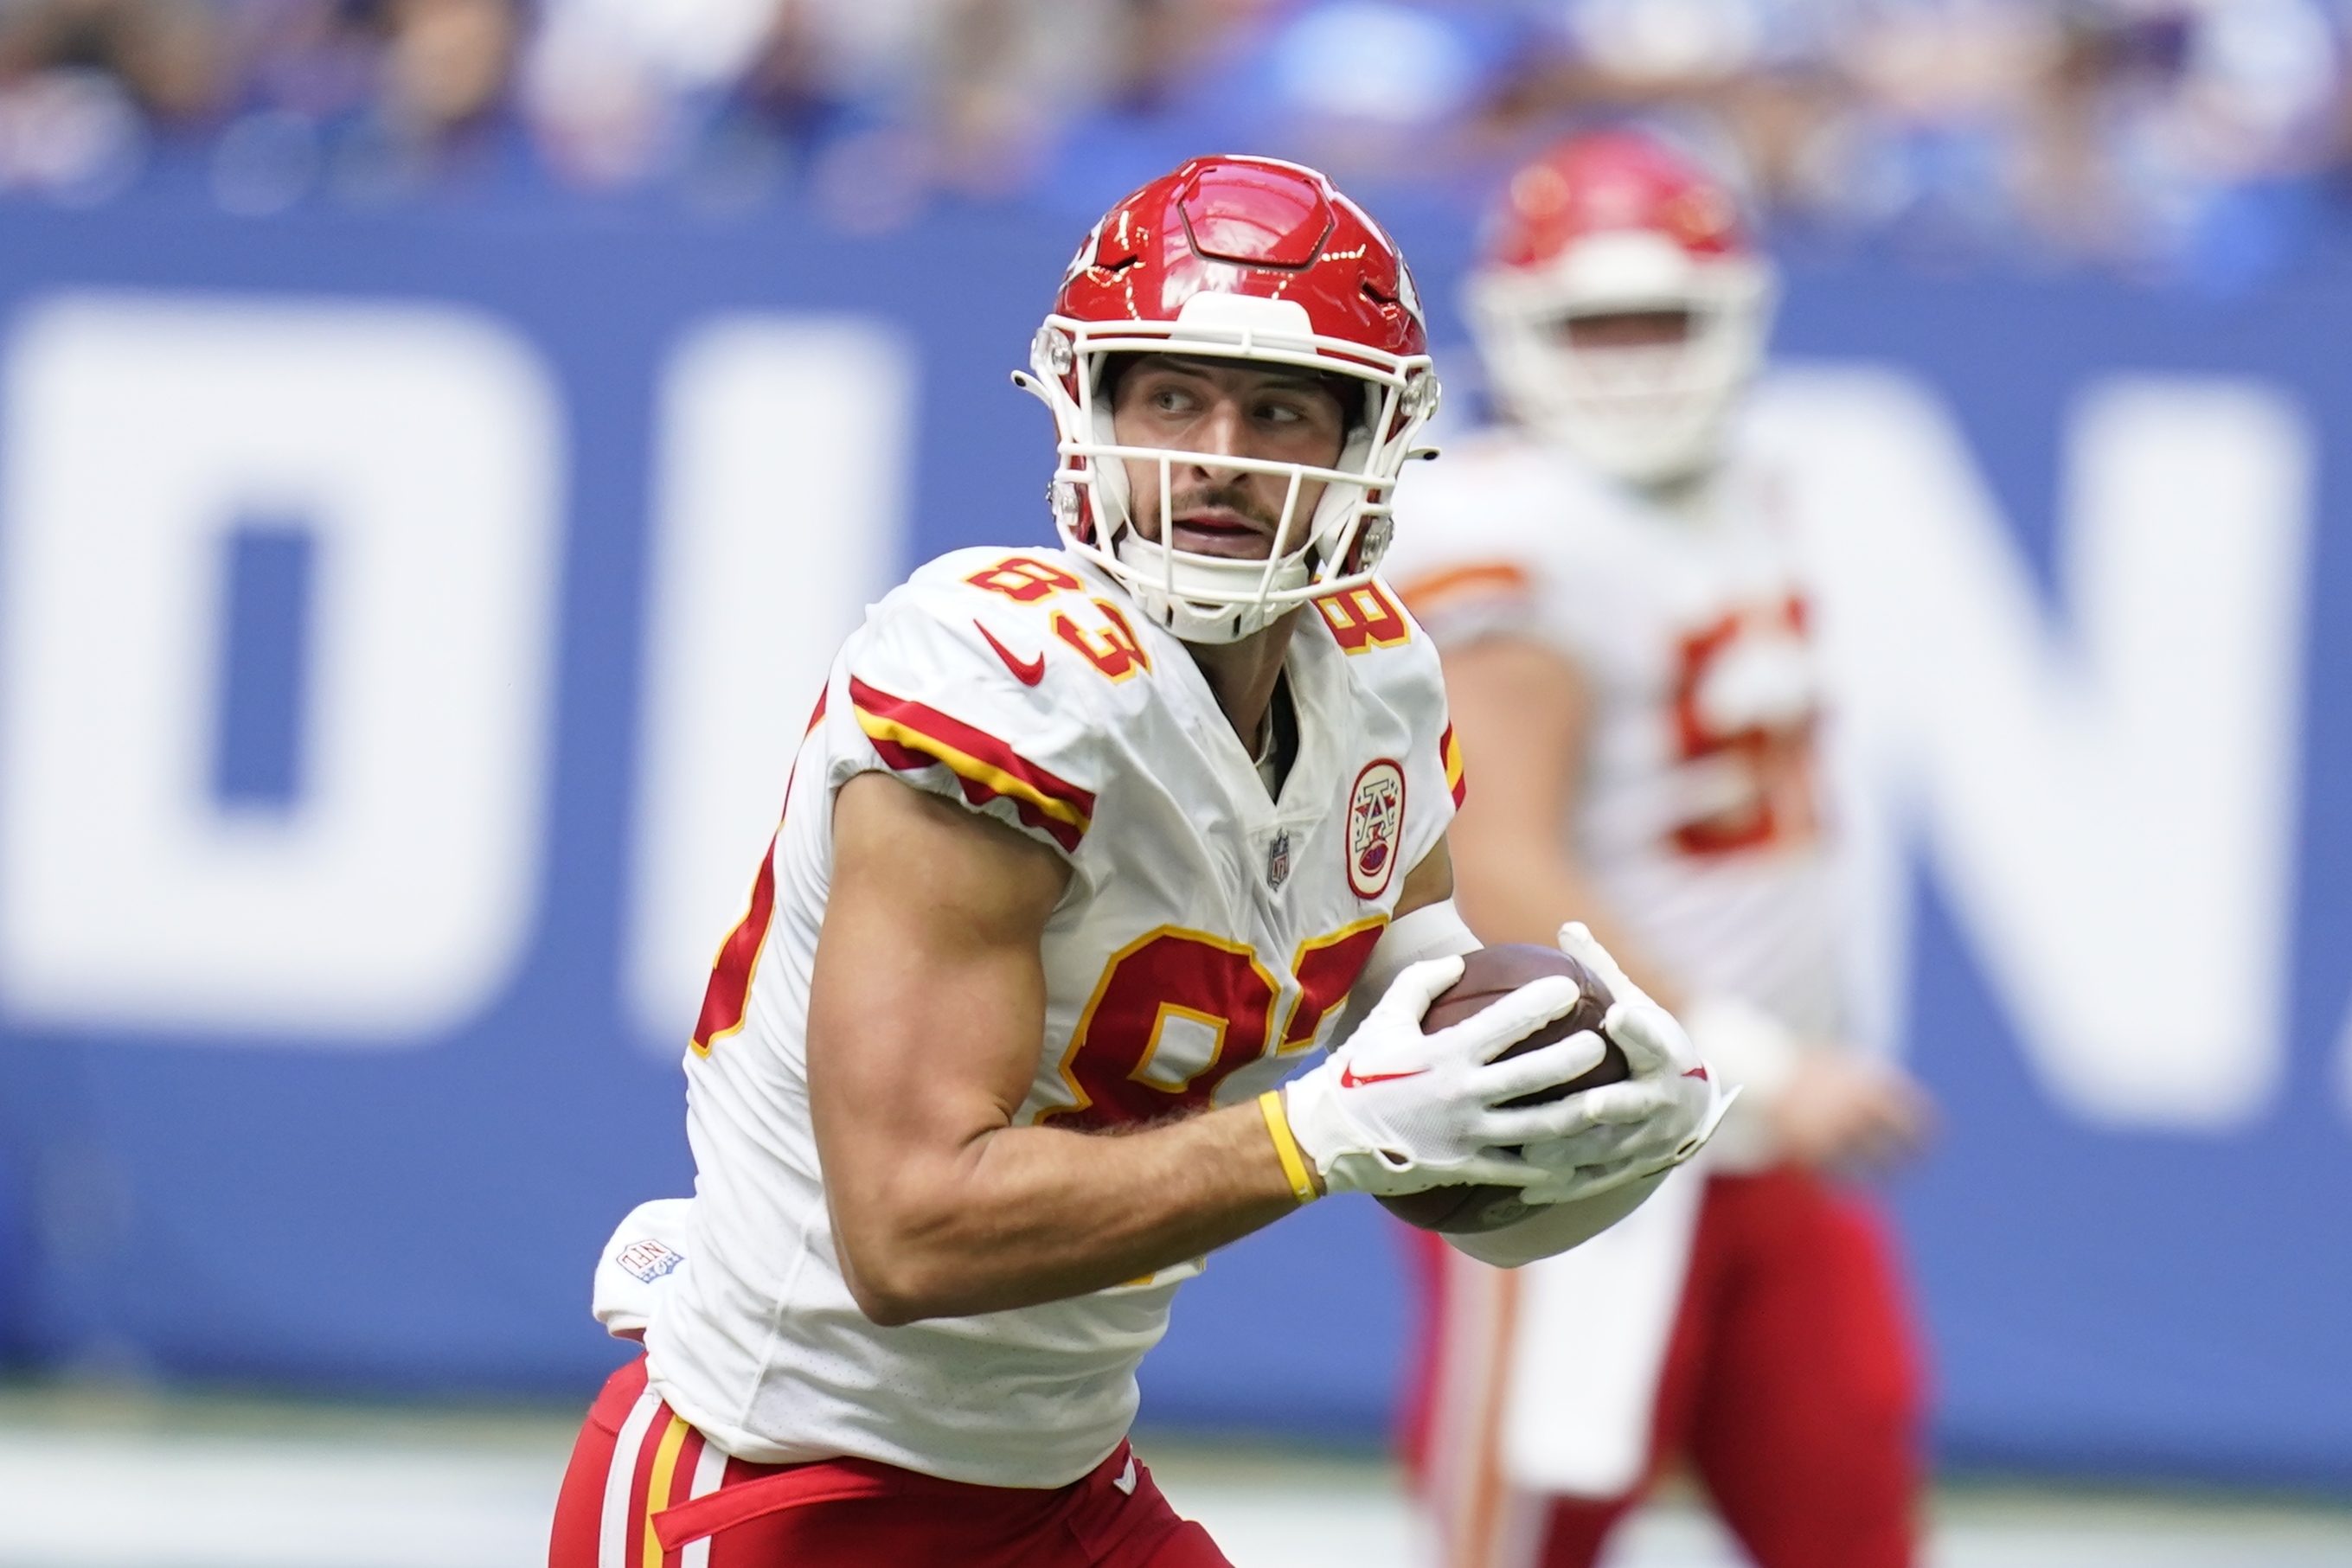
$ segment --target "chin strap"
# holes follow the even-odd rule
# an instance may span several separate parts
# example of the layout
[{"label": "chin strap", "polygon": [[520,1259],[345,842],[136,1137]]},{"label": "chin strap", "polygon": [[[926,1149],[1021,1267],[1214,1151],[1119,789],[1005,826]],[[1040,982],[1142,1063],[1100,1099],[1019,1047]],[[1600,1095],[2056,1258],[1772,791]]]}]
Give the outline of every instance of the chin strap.
[{"label": "chin strap", "polygon": [[[1269,583],[1265,560],[1229,560],[1169,550],[1128,527],[1120,534],[1113,553],[1135,574],[1127,590],[1149,617],[1187,642],[1221,643],[1236,641],[1263,628],[1296,605],[1269,599],[1262,603],[1192,599],[1187,592],[1206,588],[1230,594],[1292,593],[1307,585],[1312,571],[1302,559],[1278,565]],[[1169,554],[1175,556],[1171,585]]]}]

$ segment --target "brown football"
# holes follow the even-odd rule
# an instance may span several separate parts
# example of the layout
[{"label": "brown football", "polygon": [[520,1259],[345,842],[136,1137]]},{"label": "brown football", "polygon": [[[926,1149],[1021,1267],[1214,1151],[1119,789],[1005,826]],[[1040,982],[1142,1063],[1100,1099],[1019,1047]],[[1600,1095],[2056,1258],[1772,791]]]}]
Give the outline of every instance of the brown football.
[{"label": "brown football", "polygon": [[[1465,955],[1464,977],[1431,1004],[1422,1022],[1426,1034],[1469,1018],[1516,988],[1547,975],[1565,975],[1579,983],[1583,1000],[1568,1014],[1508,1047],[1497,1060],[1512,1057],[1586,1030],[1598,1032],[1612,998],[1604,985],[1580,962],[1555,949],[1524,943],[1484,947]],[[1461,1234],[1495,1230],[1517,1222],[1531,1211],[1516,1187],[1502,1186],[1454,1186],[1378,1200],[1395,1216],[1423,1229]],[[1504,1103],[1510,1107],[1548,1103],[1574,1092],[1625,1080],[1630,1069],[1622,1050],[1604,1039],[1605,1056],[1596,1067],[1569,1082]]]}]

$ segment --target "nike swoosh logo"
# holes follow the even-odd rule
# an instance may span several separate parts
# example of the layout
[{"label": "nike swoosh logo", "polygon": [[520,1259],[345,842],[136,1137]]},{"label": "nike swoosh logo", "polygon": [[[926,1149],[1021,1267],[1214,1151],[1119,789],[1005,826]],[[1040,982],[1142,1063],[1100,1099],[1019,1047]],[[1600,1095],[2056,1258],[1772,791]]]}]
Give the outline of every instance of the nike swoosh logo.
[{"label": "nike swoosh logo", "polygon": [[1025,663],[1018,659],[997,640],[982,623],[975,620],[974,626],[1015,677],[1025,685],[1035,686],[1042,681],[1045,672],[1045,656],[1042,653],[1033,660]]},{"label": "nike swoosh logo", "polygon": [[1379,1082],[1406,1079],[1422,1075],[1431,1070],[1425,1068],[1409,1071],[1359,1075],[1355,1074],[1351,1068],[1343,1068],[1339,1085],[1346,1090]]},{"label": "nike swoosh logo", "polygon": [[1703,1065],[1687,1071],[1681,1076],[1687,1078],[1693,1078],[1711,1082],[1707,1069]]}]

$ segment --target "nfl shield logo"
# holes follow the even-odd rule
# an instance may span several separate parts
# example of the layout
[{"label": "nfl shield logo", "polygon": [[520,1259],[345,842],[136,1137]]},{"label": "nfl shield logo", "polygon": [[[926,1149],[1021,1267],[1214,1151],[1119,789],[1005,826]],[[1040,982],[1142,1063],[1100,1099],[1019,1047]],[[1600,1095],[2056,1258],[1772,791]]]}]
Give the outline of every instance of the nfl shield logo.
[{"label": "nfl shield logo", "polygon": [[624,1270],[644,1283],[650,1284],[669,1274],[684,1260],[682,1255],[656,1239],[645,1239],[632,1242],[615,1254],[615,1262]]},{"label": "nfl shield logo", "polygon": [[1290,874],[1290,836],[1286,830],[1277,832],[1270,847],[1266,869],[1266,880],[1270,890],[1278,892]]}]

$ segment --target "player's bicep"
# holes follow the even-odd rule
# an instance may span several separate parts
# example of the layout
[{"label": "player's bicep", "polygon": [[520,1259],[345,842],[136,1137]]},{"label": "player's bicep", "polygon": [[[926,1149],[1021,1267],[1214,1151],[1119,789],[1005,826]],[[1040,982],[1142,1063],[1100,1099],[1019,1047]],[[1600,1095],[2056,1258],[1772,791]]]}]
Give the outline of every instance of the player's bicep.
[{"label": "player's bicep", "polygon": [[1485,883],[1520,875],[1531,855],[1574,860],[1568,826],[1573,817],[1591,708],[1589,685],[1575,665],[1557,650],[1525,636],[1494,636],[1450,649],[1444,655],[1447,695],[1456,737],[1475,780],[1475,800],[1454,820],[1450,837],[1465,898],[1476,903]]},{"label": "player's bicep", "polygon": [[832,880],[813,971],[807,1046],[812,1114],[829,1186],[855,1200],[861,1177],[893,1162],[953,1154],[974,1137],[1008,1121],[1028,1090],[1041,1046],[1046,992],[1039,942],[1070,874],[1062,857],[1009,827],[883,774],[866,772],[844,783],[835,801]]}]

